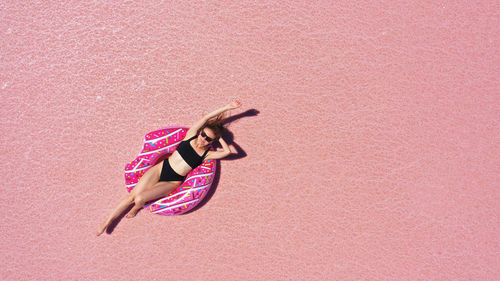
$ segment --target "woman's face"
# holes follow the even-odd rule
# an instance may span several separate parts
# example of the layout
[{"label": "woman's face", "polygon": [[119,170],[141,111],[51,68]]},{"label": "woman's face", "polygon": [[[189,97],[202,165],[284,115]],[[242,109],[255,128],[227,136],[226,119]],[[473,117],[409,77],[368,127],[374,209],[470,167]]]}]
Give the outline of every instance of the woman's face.
[{"label": "woman's face", "polygon": [[213,142],[213,141],[215,138],[215,134],[212,130],[208,128],[204,128],[200,133],[198,136],[198,141],[202,146],[206,146]]}]

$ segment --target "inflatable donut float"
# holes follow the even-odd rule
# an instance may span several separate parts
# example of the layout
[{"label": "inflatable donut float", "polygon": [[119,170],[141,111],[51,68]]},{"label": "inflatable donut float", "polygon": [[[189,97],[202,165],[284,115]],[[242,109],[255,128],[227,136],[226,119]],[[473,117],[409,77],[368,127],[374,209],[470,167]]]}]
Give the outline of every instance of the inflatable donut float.
[{"label": "inflatable donut float", "polygon": [[[185,180],[180,186],[165,197],[144,206],[144,209],[148,209],[151,213],[170,216],[182,214],[192,209],[201,202],[211,187],[215,176],[216,164],[216,160],[207,160],[193,170],[186,176]],[[127,191],[131,192],[140,179],[148,169],[152,167],[174,151],[187,134],[188,128],[184,127],[168,127],[145,134],[143,148],[136,158],[125,166],[125,179]]]}]

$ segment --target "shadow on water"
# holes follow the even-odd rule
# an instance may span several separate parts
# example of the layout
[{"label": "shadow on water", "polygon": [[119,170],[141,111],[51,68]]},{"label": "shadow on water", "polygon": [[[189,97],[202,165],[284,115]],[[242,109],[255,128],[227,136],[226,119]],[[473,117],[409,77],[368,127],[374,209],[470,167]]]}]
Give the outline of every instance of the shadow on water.
[{"label": "shadow on water", "polygon": [[[223,159],[224,161],[229,160],[235,160],[243,158],[247,156],[246,152],[235,142],[235,138],[233,133],[228,129],[226,128],[222,136],[225,141],[230,145],[231,145],[236,149],[236,153],[234,153]],[[247,117],[257,116],[260,112],[258,110],[254,109],[250,109],[242,113],[232,116],[231,116],[224,120],[224,125],[228,124],[242,118]],[[220,148],[220,144],[218,144],[219,146]]]}]

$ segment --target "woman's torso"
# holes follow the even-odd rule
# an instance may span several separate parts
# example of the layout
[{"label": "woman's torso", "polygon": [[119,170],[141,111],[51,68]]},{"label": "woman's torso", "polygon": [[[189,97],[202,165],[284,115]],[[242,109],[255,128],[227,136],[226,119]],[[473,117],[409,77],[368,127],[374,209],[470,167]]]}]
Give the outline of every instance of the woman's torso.
[{"label": "woman's torso", "polygon": [[[179,152],[179,151],[176,150],[167,160],[174,171],[178,174],[182,176],[186,176],[193,168],[186,162]],[[200,157],[206,152],[204,151],[206,150],[197,148],[191,144],[197,139],[195,138],[186,143],[186,144],[190,146],[199,157]]]}]

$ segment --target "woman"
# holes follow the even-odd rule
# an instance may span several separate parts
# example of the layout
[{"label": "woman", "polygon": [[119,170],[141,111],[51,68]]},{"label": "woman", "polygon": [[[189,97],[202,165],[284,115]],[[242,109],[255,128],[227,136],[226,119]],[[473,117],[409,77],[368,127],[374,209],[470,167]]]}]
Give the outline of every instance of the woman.
[{"label": "woman", "polygon": [[[111,223],[115,219],[132,204],[136,205],[127,213],[126,218],[133,218],[141,208],[148,202],[167,195],[181,185],[188,173],[206,160],[222,159],[232,153],[227,143],[221,137],[223,128],[222,123],[225,112],[238,108],[242,105],[239,101],[232,101],[231,103],[206,115],[189,129],[184,139],[170,157],[150,168],[141,178],[133,190],[122,200],[104,223],[99,228],[97,232],[97,236],[101,235]],[[209,145],[216,141],[217,139],[223,147],[215,151],[210,151]]]}]

